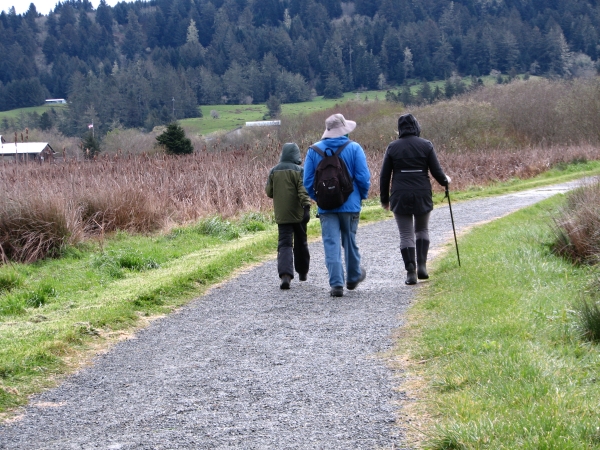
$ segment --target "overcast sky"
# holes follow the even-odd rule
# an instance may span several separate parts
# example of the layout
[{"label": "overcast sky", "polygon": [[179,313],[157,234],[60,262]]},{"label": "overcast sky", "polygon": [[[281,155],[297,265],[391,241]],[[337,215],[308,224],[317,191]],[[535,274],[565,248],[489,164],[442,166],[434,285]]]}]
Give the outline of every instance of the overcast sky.
[{"label": "overcast sky", "polygon": [[[0,0],[0,11],[8,12],[11,6],[14,6],[17,14],[23,14],[29,9],[29,5],[33,3],[40,14],[47,15],[55,6],[59,0]],[[121,0],[107,0],[107,5],[114,6]],[[96,8],[101,0],[91,0],[92,5]],[[123,0],[125,1],[132,1],[130,0]]]}]

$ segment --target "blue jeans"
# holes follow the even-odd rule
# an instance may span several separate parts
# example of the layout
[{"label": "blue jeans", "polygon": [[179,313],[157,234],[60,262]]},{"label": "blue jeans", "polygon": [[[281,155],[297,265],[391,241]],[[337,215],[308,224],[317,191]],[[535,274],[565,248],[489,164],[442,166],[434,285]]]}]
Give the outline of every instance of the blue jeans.
[{"label": "blue jeans", "polygon": [[329,283],[331,287],[338,286],[344,286],[344,270],[341,255],[341,247],[344,247],[344,251],[348,282],[355,282],[361,277],[360,260],[360,256],[356,241],[356,233],[358,228],[359,218],[359,213],[320,213],[320,218],[326,265],[329,275]]}]

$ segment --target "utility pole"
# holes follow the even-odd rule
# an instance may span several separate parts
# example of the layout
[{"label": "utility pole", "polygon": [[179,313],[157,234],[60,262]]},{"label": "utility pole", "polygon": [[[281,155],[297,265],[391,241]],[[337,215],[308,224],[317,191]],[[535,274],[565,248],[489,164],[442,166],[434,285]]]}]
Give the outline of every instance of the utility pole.
[{"label": "utility pole", "polygon": [[352,54],[353,52],[351,43],[349,41],[349,83],[351,87],[353,87],[353,83],[352,64]]},{"label": "utility pole", "polygon": [[174,104],[175,100],[173,96],[172,101],[172,105],[173,105],[172,109],[173,119],[175,119],[175,113]]}]

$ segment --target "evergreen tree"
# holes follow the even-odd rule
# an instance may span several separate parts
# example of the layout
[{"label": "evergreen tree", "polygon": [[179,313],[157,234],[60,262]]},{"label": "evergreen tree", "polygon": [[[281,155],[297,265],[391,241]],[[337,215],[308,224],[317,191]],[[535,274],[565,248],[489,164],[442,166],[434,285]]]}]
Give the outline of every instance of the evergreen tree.
[{"label": "evergreen tree", "polygon": [[328,77],[324,88],[323,97],[327,99],[332,99],[341,98],[343,95],[343,86],[341,82],[338,77],[334,74],[330,74]]},{"label": "evergreen tree", "polygon": [[87,132],[81,140],[81,147],[83,150],[84,158],[88,159],[92,159],[100,153],[100,143],[92,132]]},{"label": "evergreen tree", "polygon": [[414,103],[414,98],[410,88],[408,85],[404,85],[400,94],[399,98],[400,102],[404,104],[406,106],[410,105]]},{"label": "evergreen tree", "polygon": [[41,114],[39,124],[39,128],[44,131],[46,131],[52,128],[53,124],[52,118],[51,118],[50,114],[46,111]]},{"label": "evergreen tree", "polygon": [[185,136],[185,132],[181,126],[176,123],[170,123],[162,134],[156,137],[156,139],[160,145],[164,147],[165,151],[169,154],[177,155],[190,154],[193,152],[193,146],[191,140]]},{"label": "evergreen tree", "polygon": [[96,11],[95,21],[105,30],[112,33],[113,18],[111,8],[107,5],[106,0],[100,0],[99,6]]},{"label": "evergreen tree", "polygon": [[447,79],[444,85],[444,94],[447,99],[451,98],[456,94],[454,85],[450,79]]},{"label": "evergreen tree", "polygon": [[381,0],[356,0],[355,3],[356,13],[370,17],[373,17],[377,12],[381,3]]},{"label": "evergreen tree", "polygon": [[424,103],[429,103],[432,101],[433,97],[433,93],[430,84],[426,81],[424,81],[420,89],[418,94],[419,100],[419,102]]},{"label": "evergreen tree", "polygon": [[275,96],[271,95],[267,101],[266,104],[268,111],[268,115],[270,118],[274,118],[278,116],[280,114],[281,110],[281,103],[279,99]]},{"label": "evergreen tree", "polygon": [[128,16],[128,20],[125,33],[125,39],[122,48],[122,50],[128,59],[134,59],[135,56],[141,54],[145,47],[145,41],[146,39],[137,16],[133,10],[130,10]]}]

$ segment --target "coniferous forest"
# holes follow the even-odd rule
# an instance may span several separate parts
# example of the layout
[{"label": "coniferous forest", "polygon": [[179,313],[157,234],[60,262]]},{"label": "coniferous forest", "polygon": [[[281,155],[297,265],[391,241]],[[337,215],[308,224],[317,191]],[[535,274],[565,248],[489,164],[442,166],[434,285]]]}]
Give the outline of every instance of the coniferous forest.
[{"label": "coniferous forest", "polygon": [[116,126],[152,129],[156,125],[201,114],[198,104],[258,104],[275,97],[282,103],[308,101],[316,94],[334,98],[344,91],[402,86],[407,80],[427,81],[448,79],[453,74],[478,77],[495,71],[565,78],[596,75],[600,40],[600,6],[596,0],[357,0],[345,3],[339,0],[155,0],[118,3],[114,8],[102,1],[95,10],[89,0],[70,0],[57,3],[53,11],[43,16],[32,2],[26,14],[18,15],[12,10],[0,13],[0,111],[43,104],[46,98],[66,98],[69,104],[59,130],[67,135],[80,134],[92,120],[100,134]]}]

